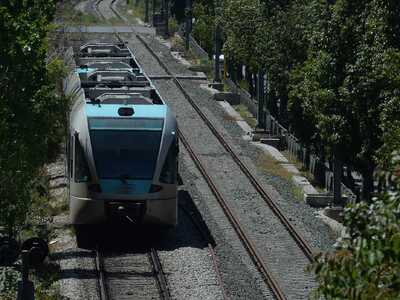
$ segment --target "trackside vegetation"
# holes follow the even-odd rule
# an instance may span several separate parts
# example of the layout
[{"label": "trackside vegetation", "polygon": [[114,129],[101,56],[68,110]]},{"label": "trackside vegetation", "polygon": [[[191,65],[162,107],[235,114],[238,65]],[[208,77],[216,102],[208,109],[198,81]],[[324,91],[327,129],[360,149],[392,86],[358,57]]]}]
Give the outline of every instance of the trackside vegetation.
[{"label": "trackside vegetation", "polygon": [[48,47],[48,35],[51,21],[55,11],[54,1],[37,0],[39,1],[2,1],[0,6],[0,142],[0,226],[6,229],[9,235],[13,236],[20,226],[24,224],[34,196],[37,192],[35,185],[45,163],[54,160],[59,152],[59,146],[63,138],[68,106],[68,100],[62,96],[59,84],[65,70],[62,61],[55,59],[48,61],[47,51]]},{"label": "trackside vegetation", "polygon": [[[331,252],[319,255],[316,262],[309,267],[316,275],[319,285],[314,294],[315,298],[336,299],[398,299],[400,295],[400,198],[399,192],[400,114],[400,2],[393,0],[288,0],[284,1],[268,0],[234,0],[204,1],[195,1],[193,35],[204,48],[212,53],[213,20],[223,26],[224,54],[226,59],[239,73],[244,67],[249,77],[244,79],[252,95],[255,90],[255,78],[260,71],[265,73],[268,81],[267,87],[266,106],[270,113],[292,132],[313,152],[328,160],[336,159],[355,168],[364,178],[362,201],[346,207],[344,224],[347,229],[346,235],[339,239]],[[374,184],[379,178],[381,183],[377,193]]]},{"label": "trackside vegetation", "polygon": [[399,299],[400,291],[400,279],[398,275],[400,271],[400,225],[399,221],[400,211],[400,204],[399,183],[397,183],[396,192],[387,193],[374,200],[373,205],[362,202],[346,207],[344,224],[348,229],[347,233],[337,241],[335,252],[322,254],[317,257],[317,261],[309,269],[314,271],[320,284],[314,295],[316,299],[324,298],[329,299]]}]

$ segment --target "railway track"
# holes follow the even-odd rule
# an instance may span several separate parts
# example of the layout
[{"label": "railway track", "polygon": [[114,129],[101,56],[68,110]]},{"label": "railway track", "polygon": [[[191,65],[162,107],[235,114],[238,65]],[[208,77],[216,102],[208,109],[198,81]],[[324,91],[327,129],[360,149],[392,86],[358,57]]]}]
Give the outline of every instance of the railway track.
[{"label": "railway track", "polygon": [[167,300],[171,299],[167,280],[163,271],[158,253],[156,249],[150,248],[147,253],[143,254],[138,253],[134,254],[113,255],[112,253],[104,254],[106,253],[98,247],[95,254],[95,263],[98,276],[98,288],[100,300],[124,299],[153,299],[158,298],[163,300]]},{"label": "railway track", "polygon": [[[187,100],[221,144],[232,157],[235,162],[251,182],[254,187],[279,219],[308,258],[310,262],[314,260],[314,255],[311,247],[298,232],[281,210],[268,194],[256,178],[245,164],[235,152],[223,136],[209,120],[185,89],[179,79],[170,71],[166,65],[139,34],[135,34],[136,38],[140,41],[158,62],[168,75],[167,79],[172,79]],[[115,14],[120,18],[123,19],[123,18],[112,5],[110,7]],[[115,0],[112,1],[114,4]]]},{"label": "railway track", "polygon": [[[311,247],[298,232],[278,206],[271,198],[257,179],[246,165],[236,153],[222,135],[207,117],[185,89],[181,82],[169,69],[166,65],[141,36],[135,33],[135,36],[146,49],[151,54],[168,76],[166,79],[172,80],[173,82],[207,127],[239,168],[279,221],[283,226],[302,252],[309,262],[313,262],[313,251]],[[236,232],[256,267],[277,299],[287,299],[286,295],[262,256],[246,230],[218,187],[213,178],[208,173],[207,169],[199,157],[192,148],[187,139],[180,130],[178,133],[182,143],[223,210],[225,215]],[[126,21],[113,6],[115,0],[110,3],[110,10],[119,18]]]}]

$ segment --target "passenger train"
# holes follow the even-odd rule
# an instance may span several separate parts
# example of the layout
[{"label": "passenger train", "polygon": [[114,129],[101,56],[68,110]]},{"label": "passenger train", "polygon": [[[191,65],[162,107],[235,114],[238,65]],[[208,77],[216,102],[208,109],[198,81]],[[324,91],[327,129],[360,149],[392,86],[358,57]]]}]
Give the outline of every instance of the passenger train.
[{"label": "passenger train", "polygon": [[76,66],[65,83],[65,93],[72,96],[73,101],[69,121],[69,132],[67,152],[70,217],[73,224],[95,224],[107,221],[122,220],[134,223],[157,224],[175,226],[177,222],[177,188],[178,154],[177,122],[174,116],[147,76],[143,72],[135,57],[125,44],[99,43],[87,43],[74,52]]}]

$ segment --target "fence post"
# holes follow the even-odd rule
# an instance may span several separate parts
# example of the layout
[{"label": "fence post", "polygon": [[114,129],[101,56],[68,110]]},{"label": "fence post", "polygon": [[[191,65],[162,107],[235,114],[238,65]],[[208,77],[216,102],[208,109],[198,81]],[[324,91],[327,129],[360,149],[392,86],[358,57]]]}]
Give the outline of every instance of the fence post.
[{"label": "fence post", "polygon": [[257,85],[258,89],[258,117],[257,115],[258,122],[257,127],[265,130],[266,128],[265,118],[264,109],[264,101],[265,103],[264,94],[264,89],[265,91],[264,82],[264,71],[260,70],[258,73],[257,79],[258,81]]}]

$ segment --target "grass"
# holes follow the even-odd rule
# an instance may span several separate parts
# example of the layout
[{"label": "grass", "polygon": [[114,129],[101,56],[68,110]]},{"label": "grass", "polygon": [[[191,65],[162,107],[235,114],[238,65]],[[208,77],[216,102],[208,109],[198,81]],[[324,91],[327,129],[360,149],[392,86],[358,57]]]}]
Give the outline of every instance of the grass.
[{"label": "grass", "polygon": [[249,85],[247,81],[242,79],[242,80],[239,81],[238,84],[241,89],[247,91],[249,91]]},{"label": "grass", "polygon": [[257,159],[257,166],[262,170],[286,180],[290,181],[292,177],[292,173],[291,173],[287,170],[276,160],[270,155],[267,153],[261,153]]},{"label": "grass", "polygon": [[300,200],[298,201],[303,201],[304,199],[304,194],[303,190],[299,187],[294,185],[292,189],[292,193],[295,199]]},{"label": "grass", "polygon": [[101,23],[100,19],[94,15],[81,12],[74,9],[74,5],[70,2],[66,0],[63,4],[63,8],[62,9],[58,9],[56,13],[58,15],[57,18],[63,20],[63,24],[68,25],[95,25]]},{"label": "grass", "polygon": [[244,104],[240,104],[238,105],[234,105],[232,106],[240,115],[252,128],[255,128],[257,124],[257,120],[250,112]]},{"label": "grass", "polygon": [[208,79],[213,79],[213,66],[211,61],[207,59],[199,59],[195,53],[191,49],[187,50],[185,48],[185,42],[181,37],[177,35],[173,35],[170,39],[171,43],[171,50],[176,51],[182,53],[183,57],[192,65],[188,69],[194,72],[204,72]]},{"label": "grass", "polygon": [[326,192],[325,190],[325,186],[321,185],[320,183],[316,181],[312,173],[311,173],[304,167],[302,163],[291,155],[290,154],[288,150],[286,150],[281,153],[288,159],[288,161],[292,164],[300,171],[300,175],[306,178],[315,188],[318,192],[322,193]]},{"label": "grass", "polygon": [[97,17],[93,15],[80,12],[77,12],[73,19],[72,18],[72,23],[76,24],[89,25],[96,25],[102,22],[101,21],[98,17]]},{"label": "grass", "polygon": [[[120,7],[120,12],[124,14],[129,21],[135,24],[137,24],[139,19],[143,22],[145,18],[145,4],[144,0],[130,0],[128,4],[126,1],[120,1],[118,5],[119,9]],[[152,10],[151,5],[152,1],[150,1],[149,4],[149,14],[150,14]]]}]

